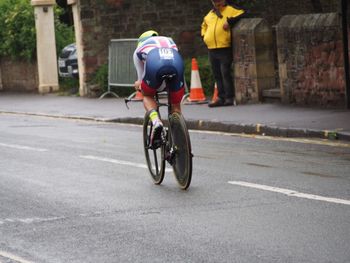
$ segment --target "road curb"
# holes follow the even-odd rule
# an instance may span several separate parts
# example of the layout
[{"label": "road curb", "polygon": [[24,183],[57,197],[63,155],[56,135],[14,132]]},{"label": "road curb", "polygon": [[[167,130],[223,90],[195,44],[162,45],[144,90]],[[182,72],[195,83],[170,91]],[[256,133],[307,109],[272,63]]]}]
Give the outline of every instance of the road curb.
[{"label": "road curb", "polygon": [[[335,140],[350,141],[350,133],[343,132],[335,130],[320,130],[297,128],[287,128],[257,124],[228,123],[203,120],[194,120],[188,119],[186,122],[189,129],[196,130],[201,130],[217,132],[236,133],[267,136],[294,138],[313,138]],[[61,118],[83,120],[89,121],[108,122],[131,124],[142,125],[143,123],[143,117],[141,117],[102,118],[90,117],[75,115],[65,115],[42,113],[21,112],[15,111],[6,111],[0,110],[0,113],[7,114],[14,114],[36,116],[56,118]]]},{"label": "road curb", "polygon": [[[319,130],[296,128],[283,128],[274,126],[270,126],[258,124],[241,124],[218,122],[202,120],[189,120],[185,120],[189,130],[201,130],[217,132],[235,133],[250,134],[256,135],[280,137],[295,138],[314,138],[334,140],[341,140],[350,141],[350,134],[331,130]],[[110,122],[125,123],[143,125],[143,118],[135,118],[117,118],[106,120]]]},{"label": "road curb", "polygon": [[236,124],[232,123],[216,122],[200,120],[188,120],[187,123],[189,129],[215,131],[233,133],[237,133],[252,134],[270,136],[278,137],[297,138],[316,138],[334,140],[345,140],[350,141],[350,134],[332,130],[319,130],[299,128],[284,128],[275,126],[271,126],[259,124]]}]

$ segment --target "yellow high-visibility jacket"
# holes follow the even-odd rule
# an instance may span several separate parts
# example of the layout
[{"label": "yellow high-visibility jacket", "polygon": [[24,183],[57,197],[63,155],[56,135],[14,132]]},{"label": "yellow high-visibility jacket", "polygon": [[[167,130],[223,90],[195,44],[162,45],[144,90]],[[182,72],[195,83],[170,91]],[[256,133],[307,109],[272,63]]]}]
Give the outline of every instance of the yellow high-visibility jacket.
[{"label": "yellow high-visibility jacket", "polygon": [[204,18],[201,27],[201,34],[205,43],[209,49],[224,48],[231,46],[231,30],[224,30],[223,27],[224,23],[227,22],[227,18],[236,17],[244,13],[244,10],[236,9],[234,7],[227,5],[221,10],[222,18],[218,17],[212,9]]}]

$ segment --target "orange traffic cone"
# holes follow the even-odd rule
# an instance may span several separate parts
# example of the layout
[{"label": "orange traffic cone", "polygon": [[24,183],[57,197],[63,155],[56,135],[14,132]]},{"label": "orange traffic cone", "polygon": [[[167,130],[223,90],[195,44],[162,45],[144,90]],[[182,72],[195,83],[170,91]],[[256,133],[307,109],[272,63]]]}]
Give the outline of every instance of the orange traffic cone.
[{"label": "orange traffic cone", "polygon": [[192,61],[191,81],[190,91],[190,95],[187,101],[199,103],[203,103],[207,102],[203,90],[200,78],[197,61],[195,60],[197,59],[193,58]]},{"label": "orange traffic cone", "polygon": [[135,95],[132,99],[132,101],[143,101],[143,95],[141,91],[139,90],[135,92]]},{"label": "orange traffic cone", "polygon": [[213,96],[211,102],[215,102],[217,100],[218,96],[218,91],[217,84],[215,81],[214,87],[214,91]]}]

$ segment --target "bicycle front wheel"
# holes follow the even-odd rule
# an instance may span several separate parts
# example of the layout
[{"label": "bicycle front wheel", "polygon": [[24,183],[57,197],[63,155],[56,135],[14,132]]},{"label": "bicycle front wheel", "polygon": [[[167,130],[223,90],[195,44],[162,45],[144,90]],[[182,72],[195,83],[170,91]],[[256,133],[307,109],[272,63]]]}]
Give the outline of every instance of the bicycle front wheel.
[{"label": "bicycle front wheel", "polygon": [[143,130],[143,139],[145,156],[147,165],[151,176],[155,184],[161,184],[164,178],[165,168],[165,161],[164,157],[165,145],[161,145],[159,148],[153,149],[151,146],[151,134],[153,127],[152,122],[149,116],[149,112],[147,112],[144,117]]},{"label": "bicycle front wheel", "polygon": [[171,135],[172,144],[172,148],[174,152],[174,156],[172,162],[173,169],[176,179],[180,186],[184,190],[188,188],[191,182],[192,172],[192,159],[191,144],[189,135],[187,127],[184,119],[181,113],[175,112],[170,115],[169,120]]}]

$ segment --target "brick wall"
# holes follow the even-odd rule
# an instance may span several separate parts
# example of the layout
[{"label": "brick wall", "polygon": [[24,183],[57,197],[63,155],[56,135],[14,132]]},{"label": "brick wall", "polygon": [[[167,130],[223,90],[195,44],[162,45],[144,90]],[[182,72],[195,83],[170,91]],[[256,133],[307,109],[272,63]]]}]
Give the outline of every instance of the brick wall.
[{"label": "brick wall", "polygon": [[280,84],[282,96],[282,101],[286,103],[294,103],[304,105],[315,105],[322,106],[341,107],[345,106],[345,81],[342,40],[341,30],[339,16],[335,13],[323,14],[288,16],[283,17],[277,27],[277,41]]},{"label": "brick wall", "polygon": [[[249,7],[251,13],[255,16],[264,18],[268,21],[270,25],[274,25],[278,23],[281,17],[287,15],[296,15],[314,13],[322,13],[337,12],[340,10],[341,0],[283,0],[285,1],[277,0],[265,0],[249,1],[243,0],[245,1],[241,1],[243,6]],[[252,5],[251,2],[254,2],[254,4],[251,8],[248,4]]]}]

